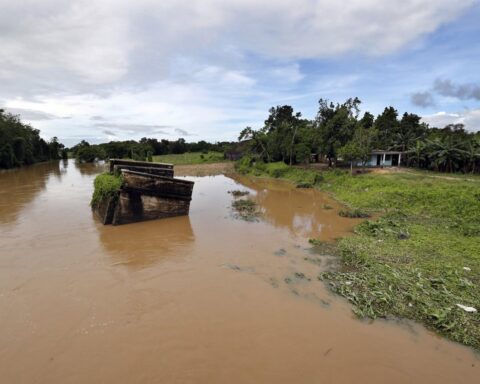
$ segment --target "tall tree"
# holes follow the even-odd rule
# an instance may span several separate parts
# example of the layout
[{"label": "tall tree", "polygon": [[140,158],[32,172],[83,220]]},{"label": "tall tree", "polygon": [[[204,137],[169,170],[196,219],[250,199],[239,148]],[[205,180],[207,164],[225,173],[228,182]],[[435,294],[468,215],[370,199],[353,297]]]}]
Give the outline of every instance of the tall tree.
[{"label": "tall tree", "polygon": [[399,130],[398,113],[396,109],[390,106],[385,108],[382,114],[377,117],[374,125],[378,133],[378,139],[376,143],[378,149],[387,149],[392,146],[394,136]]}]

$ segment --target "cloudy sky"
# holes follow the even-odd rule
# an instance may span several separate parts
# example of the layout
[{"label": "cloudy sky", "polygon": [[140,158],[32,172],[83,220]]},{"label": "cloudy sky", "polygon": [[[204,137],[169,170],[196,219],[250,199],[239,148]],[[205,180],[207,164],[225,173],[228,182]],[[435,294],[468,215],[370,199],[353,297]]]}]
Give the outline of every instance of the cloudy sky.
[{"label": "cloudy sky", "polygon": [[83,139],[94,142],[152,137],[172,139],[183,137],[188,141],[205,140],[234,140],[244,126],[261,127],[270,106],[289,104],[309,118],[314,118],[320,96],[337,102],[356,95],[363,101],[362,109],[378,114],[388,105],[394,105],[402,113],[406,111],[417,113],[432,125],[439,126],[462,121],[470,131],[480,130],[480,0],[406,0],[399,2],[383,0],[128,0],[67,1],[63,0],[0,0],[0,106],[18,115],[41,131],[44,138],[58,136],[62,142],[72,145]]}]

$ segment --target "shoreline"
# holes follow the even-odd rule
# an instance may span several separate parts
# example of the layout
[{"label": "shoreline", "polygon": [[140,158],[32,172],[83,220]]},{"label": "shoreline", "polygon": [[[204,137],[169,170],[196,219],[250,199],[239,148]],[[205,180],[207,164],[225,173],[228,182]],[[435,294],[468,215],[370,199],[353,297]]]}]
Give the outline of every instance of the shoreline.
[{"label": "shoreline", "polygon": [[468,175],[445,178],[399,169],[394,172],[373,172],[352,176],[341,170],[317,171],[263,163],[261,167],[241,168],[239,173],[261,178],[282,179],[301,186],[303,177],[310,184],[313,171],[319,175],[318,181],[309,186],[327,192],[333,199],[350,208],[367,212],[373,216],[355,227],[355,236],[341,237],[336,243],[341,266],[337,271],[319,274],[318,279],[324,281],[331,291],[347,299],[353,306],[352,311],[360,318],[408,319],[416,322],[451,340],[473,348],[477,353],[480,349],[480,330],[478,312],[468,312],[461,308],[470,307],[480,310],[480,282],[478,277],[480,270],[480,233],[476,232],[477,224],[474,212],[480,212],[480,202],[476,203],[474,190],[475,184]]}]

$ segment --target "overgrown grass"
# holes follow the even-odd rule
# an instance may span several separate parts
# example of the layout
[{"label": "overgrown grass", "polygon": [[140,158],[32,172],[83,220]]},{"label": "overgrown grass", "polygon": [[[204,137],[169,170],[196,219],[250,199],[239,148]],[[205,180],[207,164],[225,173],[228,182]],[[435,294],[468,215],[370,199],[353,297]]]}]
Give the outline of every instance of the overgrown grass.
[{"label": "overgrown grass", "polygon": [[206,164],[213,163],[226,162],[223,153],[219,152],[210,152],[206,153],[198,152],[189,152],[182,154],[171,154],[167,155],[153,156],[153,162],[170,163],[175,165],[196,164]]},{"label": "overgrown grass", "polygon": [[334,291],[346,297],[354,306],[355,313],[361,317],[402,317],[417,320],[453,340],[480,349],[480,313],[468,313],[456,305],[461,304],[480,310],[480,187],[478,183],[457,177],[453,180],[438,178],[426,178],[422,175],[413,173],[370,174],[353,177],[341,172],[326,172],[322,188],[333,193],[336,197],[354,209],[380,212],[382,216],[375,220],[367,220],[356,228],[357,235],[339,240],[338,247],[344,265],[340,271],[324,273],[319,278],[328,281]]},{"label": "overgrown grass", "polygon": [[112,175],[108,173],[104,173],[97,176],[94,181],[94,190],[91,201],[91,206],[96,207],[103,201],[108,198],[118,196],[119,191],[122,184],[122,180],[121,176],[116,175]]},{"label": "overgrown grass", "polygon": [[282,179],[290,181],[294,183],[301,188],[308,188],[316,185],[323,180],[322,175],[317,171],[300,168],[291,167],[282,162],[268,163],[258,162],[254,163],[252,159],[246,156],[235,164],[237,172],[244,174],[248,174],[259,177],[270,177]]}]

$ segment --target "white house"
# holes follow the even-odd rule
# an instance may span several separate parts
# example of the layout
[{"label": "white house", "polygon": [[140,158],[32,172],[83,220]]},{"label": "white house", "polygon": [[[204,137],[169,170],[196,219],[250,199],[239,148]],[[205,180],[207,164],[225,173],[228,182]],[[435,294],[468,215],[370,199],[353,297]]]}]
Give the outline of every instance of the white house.
[{"label": "white house", "polygon": [[[366,162],[365,166],[370,167],[384,167],[399,166],[401,163],[403,152],[399,151],[391,151],[373,150],[371,154],[370,159]],[[355,166],[361,166],[363,165],[360,161]]]}]

